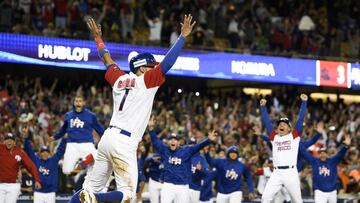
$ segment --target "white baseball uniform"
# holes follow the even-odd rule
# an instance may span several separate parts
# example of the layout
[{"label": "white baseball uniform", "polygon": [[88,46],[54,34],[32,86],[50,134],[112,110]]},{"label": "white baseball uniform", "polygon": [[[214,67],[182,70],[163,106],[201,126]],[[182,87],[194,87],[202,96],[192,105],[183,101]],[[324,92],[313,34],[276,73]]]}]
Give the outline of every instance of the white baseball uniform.
[{"label": "white baseball uniform", "polygon": [[302,202],[300,185],[300,181],[296,165],[297,165],[297,161],[300,139],[298,132],[295,129],[293,132],[286,135],[282,136],[275,134],[275,130],[270,136],[270,140],[272,144],[273,160],[274,170],[270,177],[270,178],[266,185],[262,198],[262,203],[270,203],[283,186],[284,186],[289,193],[293,202],[298,203]]},{"label": "white baseball uniform", "polygon": [[55,192],[46,193],[38,192],[35,191],[34,194],[34,203],[55,203],[56,201],[56,196]]},{"label": "white baseball uniform", "polygon": [[0,203],[16,203],[17,201],[18,196],[19,198],[21,186],[20,183],[0,183]]},{"label": "white baseball uniform", "polygon": [[[259,193],[262,194],[263,194],[265,187],[272,173],[270,167],[264,167],[263,170],[263,174],[259,176],[258,184],[257,188]],[[274,203],[288,201],[288,203],[291,199],[290,195],[289,194],[286,189],[287,188],[282,187],[280,191],[277,193],[276,194],[273,201]]]},{"label": "white baseball uniform", "polygon": [[337,201],[337,192],[336,190],[329,192],[324,192],[319,190],[315,190],[314,195],[314,197],[315,203],[328,203],[326,202],[332,203],[336,203]]},{"label": "white baseball uniform", "polygon": [[121,191],[124,195],[123,201],[129,199],[135,199],[138,174],[136,153],[138,144],[141,140],[150,117],[154,98],[159,86],[164,83],[165,79],[160,64],[140,76],[138,76],[131,72],[128,74],[120,70],[118,66],[114,64],[109,67],[105,76],[106,79],[112,87],[113,97],[113,113],[109,127],[104,133],[98,145],[98,151],[93,170],[87,176],[83,185],[84,189],[90,192],[101,192],[113,170],[117,186],[117,190]]},{"label": "white baseball uniform", "polygon": [[162,183],[154,180],[150,178],[149,177],[149,182],[148,187],[150,195],[150,202],[153,203],[159,203],[160,201],[160,196],[162,187]]},{"label": "white baseball uniform", "polygon": [[216,202],[219,203],[237,203],[242,201],[242,191],[235,191],[237,192],[233,192],[229,194],[226,194],[218,193],[216,197]]}]

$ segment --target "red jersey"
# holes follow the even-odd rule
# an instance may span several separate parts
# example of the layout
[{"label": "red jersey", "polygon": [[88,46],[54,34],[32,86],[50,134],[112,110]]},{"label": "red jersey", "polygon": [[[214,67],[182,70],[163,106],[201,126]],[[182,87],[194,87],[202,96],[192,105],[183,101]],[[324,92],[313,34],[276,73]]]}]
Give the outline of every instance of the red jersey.
[{"label": "red jersey", "polygon": [[40,180],[38,172],[35,165],[34,164],[25,152],[19,147],[15,146],[12,150],[8,150],[4,144],[0,144],[0,161],[1,165],[0,170],[0,183],[15,183],[17,178],[20,166],[24,166],[32,175],[34,177],[35,181],[40,182]]}]

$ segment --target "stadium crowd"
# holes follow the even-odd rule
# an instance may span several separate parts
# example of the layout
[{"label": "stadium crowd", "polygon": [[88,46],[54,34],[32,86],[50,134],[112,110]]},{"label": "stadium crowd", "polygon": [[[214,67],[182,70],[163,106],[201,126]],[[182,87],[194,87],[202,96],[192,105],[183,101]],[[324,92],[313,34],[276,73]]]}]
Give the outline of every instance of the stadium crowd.
[{"label": "stadium crowd", "polygon": [[[164,138],[171,133],[178,133],[182,144],[186,144],[190,137],[194,137],[198,140],[202,140],[211,129],[216,129],[220,136],[217,143],[210,146],[210,154],[214,157],[225,157],[226,148],[233,145],[238,146],[241,160],[252,172],[255,187],[259,180],[258,170],[268,163],[271,152],[269,147],[254,131],[254,127],[262,125],[259,103],[260,99],[264,97],[268,100],[267,106],[272,119],[277,119],[281,116],[286,116],[295,122],[300,104],[299,93],[295,89],[289,90],[276,91],[269,95],[247,95],[240,91],[235,89],[231,92],[203,92],[199,95],[189,91],[179,91],[162,88],[156,97],[153,110],[153,114],[157,116],[157,129],[160,138]],[[49,144],[53,153],[57,144],[48,140],[61,126],[65,113],[71,109],[74,96],[80,94],[85,95],[87,108],[95,112],[100,123],[106,127],[109,123],[112,109],[111,92],[108,86],[86,84],[79,86],[73,85],[58,87],[59,80],[54,80],[53,85],[45,85],[41,78],[30,78],[18,79],[9,76],[1,78],[0,101],[0,142],[4,140],[6,133],[10,132],[16,135],[17,145],[21,147],[24,143],[24,138],[21,131],[25,125],[31,132],[34,151],[39,151],[43,145]],[[305,117],[303,139],[308,139],[314,135],[316,123],[323,122],[325,126],[326,132],[309,150],[316,156],[319,149],[326,149],[330,155],[335,154],[345,134],[350,134],[352,138],[351,147],[339,166],[338,181],[339,195],[359,194],[360,188],[360,107],[358,103],[346,104],[340,100],[336,102],[316,100],[309,99],[308,112]],[[301,173],[301,188],[303,197],[309,197],[313,196],[311,172],[311,168],[307,163]],[[74,178],[65,176],[59,169],[59,193],[74,193]],[[19,182],[22,182],[22,194],[28,194],[32,192],[31,182],[32,178],[26,170],[22,170],[22,175],[19,175]],[[145,134],[141,143],[143,156],[152,155],[153,149],[149,134]]]},{"label": "stadium crowd", "polygon": [[178,19],[185,13],[193,14],[198,23],[190,46],[194,48],[209,49],[218,48],[246,53],[294,56],[328,56],[358,59],[360,55],[360,18],[360,2],[355,0],[339,1],[334,2],[317,0],[296,1],[286,0],[272,1],[254,0],[250,1],[240,0],[214,0],[210,1],[200,0],[173,0],[169,1],[161,0],[125,0],[121,1],[109,0],[5,0],[0,3],[0,31],[44,36],[88,39],[89,37],[85,22],[91,15],[102,26],[105,41],[136,43],[141,43],[167,46],[175,41],[179,33]]}]

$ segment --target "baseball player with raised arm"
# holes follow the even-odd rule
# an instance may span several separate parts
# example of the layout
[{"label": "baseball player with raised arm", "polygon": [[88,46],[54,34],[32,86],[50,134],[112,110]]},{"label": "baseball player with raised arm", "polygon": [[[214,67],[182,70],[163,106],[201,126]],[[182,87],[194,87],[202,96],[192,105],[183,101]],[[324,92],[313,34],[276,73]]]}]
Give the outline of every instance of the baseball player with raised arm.
[{"label": "baseball player with raised arm", "polygon": [[[340,162],[344,156],[351,143],[350,135],[345,135],[344,145],[338,152],[335,156],[329,157],[325,150],[321,150],[318,158],[313,157],[305,148],[300,148],[300,153],[302,153],[304,158],[310,163],[312,167],[313,181],[314,197],[315,203],[337,203],[337,189],[338,173],[337,166]],[[324,131],[324,128],[321,126],[317,128],[317,132],[321,135]]]},{"label": "baseball player with raised arm", "polygon": [[45,146],[41,147],[39,155],[36,155],[34,151],[32,146],[32,142],[27,129],[23,129],[22,132],[26,137],[24,145],[24,149],[34,163],[37,168],[40,175],[40,179],[42,184],[42,189],[35,189],[34,196],[34,203],[56,203],[56,193],[58,189],[58,163],[65,151],[66,143],[66,139],[64,138],[62,139],[60,144],[57,149],[57,151],[52,157],[51,155],[49,147]]},{"label": "baseball player with raised arm", "polygon": [[212,142],[216,141],[217,137],[217,133],[213,131],[208,134],[208,138],[197,144],[190,146],[186,146],[180,147],[179,136],[175,134],[171,134],[168,136],[167,145],[160,141],[154,129],[156,121],[154,115],[149,122],[149,131],[151,139],[153,145],[161,156],[163,160],[164,165],[164,169],[162,175],[164,181],[163,186],[161,192],[161,203],[170,203],[174,201],[174,203],[188,203],[190,199],[189,198],[189,186],[191,170],[191,160],[192,156],[199,152],[203,148],[208,145]]},{"label": "baseball player with raised arm", "polygon": [[[185,42],[185,38],[190,34],[195,24],[192,20],[192,15],[185,15],[184,21],[181,25],[181,33],[177,41],[166,55],[161,63],[156,62],[153,56],[149,53],[143,53],[131,58],[129,64],[131,72],[128,74],[121,70],[119,66],[113,61],[101,37],[102,35],[100,26],[91,18],[86,23],[94,36],[99,55],[107,68],[105,78],[112,88],[113,98],[113,113],[109,127],[105,132],[98,145],[98,151],[95,161],[93,170],[86,176],[82,192],[74,194],[80,196],[81,202],[91,203],[99,201],[106,201],[129,202],[135,198],[138,176],[136,152],[138,145],[142,138],[149,120],[155,95],[158,89],[165,81],[165,76],[175,62]],[[105,193],[101,192],[105,185],[112,171],[114,171],[116,180],[117,190]]]},{"label": "baseball player with raised arm", "polygon": [[207,153],[205,155],[206,160],[208,161],[209,165],[216,168],[217,174],[217,179],[218,193],[216,199],[216,203],[237,203],[242,201],[243,197],[241,176],[244,176],[245,179],[249,188],[249,196],[250,200],[254,200],[254,190],[251,173],[248,169],[243,163],[238,160],[239,156],[238,146],[232,146],[227,149],[226,154],[226,158],[221,159],[217,159],[213,158]]},{"label": "baseball player with raised arm", "polygon": [[66,113],[63,125],[53,137],[51,137],[51,141],[56,140],[62,137],[67,133],[68,137],[63,163],[63,173],[68,175],[74,170],[75,166],[79,159],[84,159],[87,155],[96,151],[94,144],[93,133],[94,129],[101,137],[104,132],[104,128],[99,124],[95,114],[85,107],[84,97],[78,95],[74,97],[73,109],[67,113]]},{"label": "baseball player with raised arm", "polygon": [[[199,202],[200,198],[200,193],[205,176],[208,169],[208,165],[205,158],[198,151],[191,159],[191,170],[189,188],[189,193],[190,201],[191,203],[195,203]],[[192,145],[196,144],[196,140],[194,137],[190,137],[187,144]]]},{"label": "baseball player with raised arm", "polygon": [[262,202],[270,203],[273,199],[276,193],[284,186],[289,193],[293,202],[298,203],[302,202],[300,185],[300,181],[297,169],[297,160],[299,148],[300,138],[307,104],[308,95],[302,94],[300,95],[302,101],[297,121],[294,130],[292,127],[290,120],[287,118],[280,118],[277,122],[276,129],[273,129],[270,119],[267,112],[265,99],[261,99],[260,103],[262,118],[265,124],[272,146],[272,153],[274,170],[270,177],[269,181],[267,183],[262,196]]},{"label": "baseball player with raised arm", "polygon": [[29,157],[21,148],[16,146],[16,139],[15,135],[11,133],[7,133],[5,137],[5,142],[0,144],[0,161],[1,165],[0,170],[0,203],[16,203],[18,197],[20,193],[20,187],[21,189],[20,183],[16,182],[20,168],[20,166],[23,166],[31,173],[35,180],[35,189],[37,190],[41,188],[41,185],[38,171],[37,171],[36,167]]},{"label": "baseball player with raised arm", "polygon": [[149,177],[149,181],[148,188],[150,196],[150,202],[153,203],[159,203],[160,201],[160,196],[162,185],[161,181],[160,180],[160,176],[162,173],[164,166],[161,161],[161,157],[159,153],[155,153],[145,159],[144,167]]}]

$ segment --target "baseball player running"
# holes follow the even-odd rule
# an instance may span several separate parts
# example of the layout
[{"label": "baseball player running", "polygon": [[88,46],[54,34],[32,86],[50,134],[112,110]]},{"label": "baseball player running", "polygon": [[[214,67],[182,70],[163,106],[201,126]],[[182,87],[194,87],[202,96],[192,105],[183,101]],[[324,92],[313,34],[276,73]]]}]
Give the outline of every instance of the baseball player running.
[{"label": "baseball player running", "polygon": [[[205,158],[198,151],[191,159],[191,174],[189,186],[189,193],[190,201],[191,203],[195,203],[199,202],[200,198],[200,193],[205,176],[206,172],[208,169],[208,165]],[[188,141],[188,145],[192,145],[196,144],[196,139],[192,136]]]},{"label": "baseball player running", "polygon": [[300,186],[300,182],[296,165],[297,161],[300,139],[300,132],[302,132],[302,127],[306,110],[308,95],[302,94],[300,95],[302,101],[298,118],[294,130],[288,118],[280,118],[277,122],[277,124],[275,131],[272,126],[266,109],[266,100],[262,98],[260,102],[262,117],[264,122],[272,145],[272,153],[274,170],[270,177],[270,178],[266,185],[262,198],[262,202],[270,203],[273,199],[276,193],[284,186],[289,193],[293,202],[298,203],[302,202]]},{"label": "baseball player running", "polygon": [[236,146],[232,146],[227,149],[226,154],[226,159],[215,159],[211,157],[207,152],[205,155],[207,161],[208,161],[209,165],[215,167],[217,172],[217,176],[218,192],[216,199],[216,203],[236,203],[241,202],[243,198],[242,189],[242,185],[241,176],[244,176],[250,191],[249,196],[250,200],[254,200],[254,190],[251,173],[248,169],[243,163],[238,160],[239,154],[238,148]]},{"label": "baseball player running", "polygon": [[0,163],[2,163],[0,170],[0,203],[16,203],[18,197],[20,193],[20,183],[16,183],[17,176],[21,166],[23,166],[31,173],[35,180],[35,189],[39,190],[41,187],[39,175],[34,164],[28,156],[21,148],[16,146],[15,135],[11,133],[6,134],[4,143],[0,143]]},{"label": "baseball player running", "polygon": [[159,203],[160,201],[160,191],[161,193],[162,184],[160,181],[160,174],[161,176],[163,170],[164,164],[161,163],[161,157],[159,153],[155,153],[145,159],[144,167],[147,172],[149,177],[149,181],[148,188],[150,196],[150,202],[153,203]]},{"label": "baseball player running", "polygon": [[22,130],[23,135],[26,137],[24,145],[24,149],[34,163],[37,168],[40,175],[40,179],[42,184],[42,189],[35,189],[34,196],[34,203],[56,203],[56,194],[58,187],[58,163],[65,151],[66,144],[66,140],[64,137],[57,149],[57,152],[52,156],[51,156],[49,148],[46,146],[41,147],[39,156],[36,155],[32,147],[31,139],[28,132],[27,127]]},{"label": "baseball player running", "polygon": [[189,186],[191,170],[191,157],[198,152],[203,148],[211,143],[211,141],[215,142],[217,138],[217,134],[214,130],[208,134],[208,138],[197,144],[189,146],[180,147],[179,138],[176,134],[170,134],[168,137],[167,145],[160,141],[154,129],[156,121],[153,115],[149,122],[149,131],[153,145],[161,156],[164,161],[164,169],[162,175],[164,181],[163,186],[161,192],[161,203],[170,203],[174,201],[174,203],[189,203]]},{"label": "baseball player running", "polygon": [[[192,20],[192,15],[185,15],[184,21],[181,25],[181,33],[176,43],[174,44],[161,63],[156,62],[154,58],[151,54],[147,53],[140,54],[132,58],[129,63],[131,72],[128,74],[121,70],[112,59],[101,38],[102,35],[100,26],[91,18],[87,22],[89,29],[94,36],[99,55],[107,68],[105,78],[112,87],[113,95],[113,113],[109,127],[105,132],[98,145],[98,151],[93,169],[86,178],[83,186],[84,190],[75,194],[80,196],[81,202],[93,203],[99,201],[117,201],[130,202],[130,200],[135,198],[138,175],[136,153],[138,144],[141,140],[147,125],[150,116],[154,98],[158,89],[165,81],[165,76],[175,62],[185,42],[185,38],[190,34],[195,24]],[[112,171],[114,171],[116,180],[117,190],[106,193],[101,192],[105,185]]]},{"label": "baseball player running", "polygon": [[[306,160],[310,163],[312,167],[313,181],[314,195],[315,203],[337,203],[337,187],[338,173],[337,166],[341,160],[344,156],[351,143],[350,135],[345,135],[344,146],[340,149],[336,155],[332,157],[328,157],[328,155],[325,150],[320,151],[320,155],[318,159],[314,157],[304,148],[300,148],[300,150]],[[321,127],[317,127],[317,133],[322,134],[325,129]]]},{"label": "baseball player running", "polygon": [[63,163],[63,173],[69,175],[73,171],[78,160],[83,158],[89,154],[96,151],[94,144],[93,135],[93,128],[100,136],[104,133],[104,129],[98,122],[95,114],[89,110],[84,107],[85,105],[84,98],[81,96],[75,96],[72,111],[66,113],[64,123],[63,125],[53,137],[51,137],[51,141],[56,140],[62,137],[67,133],[68,137]]}]

